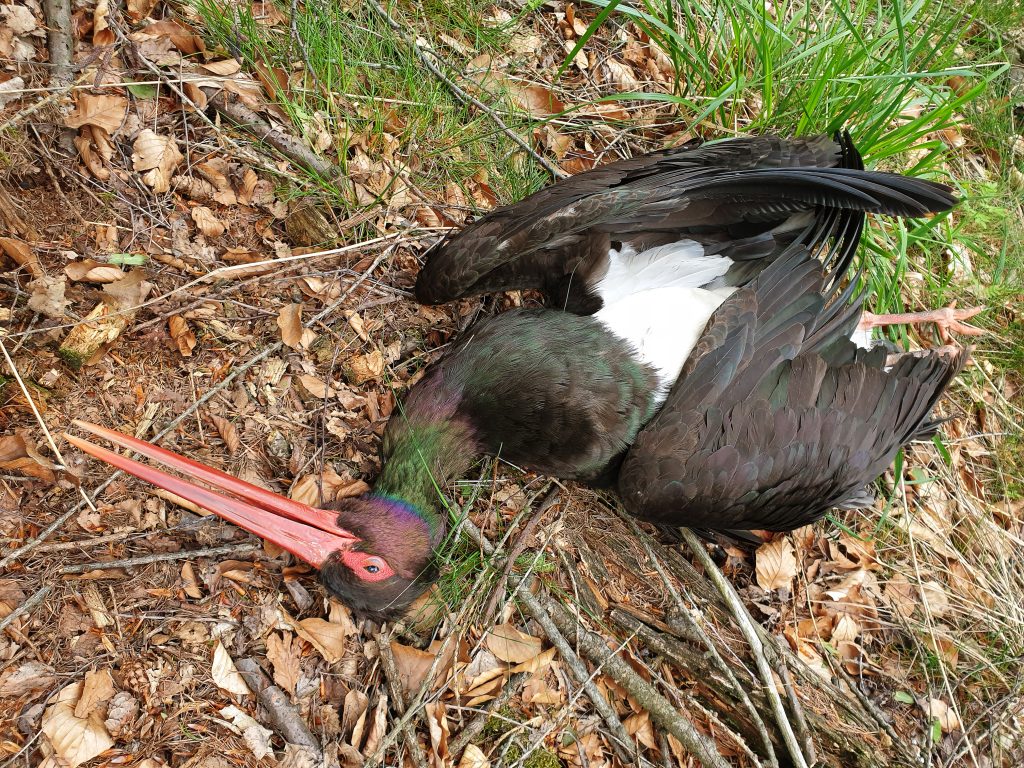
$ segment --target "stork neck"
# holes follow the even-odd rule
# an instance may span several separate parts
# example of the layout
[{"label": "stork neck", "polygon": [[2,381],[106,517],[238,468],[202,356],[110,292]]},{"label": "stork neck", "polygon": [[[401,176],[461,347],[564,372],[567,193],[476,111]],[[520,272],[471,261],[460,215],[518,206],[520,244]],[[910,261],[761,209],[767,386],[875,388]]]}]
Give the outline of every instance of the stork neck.
[{"label": "stork neck", "polygon": [[470,467],[479,452],[471,429],[464,421],[448,418],[432,421],[416,418],[417,414],[408,412],[392,417],[384,441],[384,464],[374,488],[374,494],[404,501],[427,525],[432,546],[437,546],[447,531],[447,515],[444,504],[445,493],[452,482],[462,476]]}]

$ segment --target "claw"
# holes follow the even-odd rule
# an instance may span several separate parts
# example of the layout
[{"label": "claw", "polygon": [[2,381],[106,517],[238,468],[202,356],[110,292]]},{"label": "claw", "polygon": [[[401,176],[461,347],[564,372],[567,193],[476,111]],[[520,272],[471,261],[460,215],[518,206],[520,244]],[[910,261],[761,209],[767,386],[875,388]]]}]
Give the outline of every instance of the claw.
[{"label": "claw", "polygon": [[914,313],[886,314],[877,315],[864,311],[857,330],[865,331],[873,328],[897,324],[909,324],[932,323],[936,326],[940,339],[946,344],[953,342],[953,334],[968,336],[981,336],[987,331],[962,321],[970,319],[988,308],[983,306],[958,309],[955,301],[948,306],[940,309]]}]

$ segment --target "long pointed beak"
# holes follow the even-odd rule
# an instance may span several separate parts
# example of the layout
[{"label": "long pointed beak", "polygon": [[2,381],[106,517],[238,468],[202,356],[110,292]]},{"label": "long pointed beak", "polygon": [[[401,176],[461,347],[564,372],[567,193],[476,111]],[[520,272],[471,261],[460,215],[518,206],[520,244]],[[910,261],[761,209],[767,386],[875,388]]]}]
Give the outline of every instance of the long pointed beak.
[{"label": "long pointed beak", "polygon": [[[350,549],[360,540],[355,535],[337,525],[337,514],[288,499],[155,445],[85,421],[75,420],[75,425],[124,448],[131,450],[183,473],[187,479],[177,477],[66,433],[65,438],[78,449],[117,468],[181,497],[256,535],[281,547],[319,569],[333,552]],[[207,483],[212,489],[196,485],[192,479]],[[225,491],[232,496],[219,493],[214,489]]]}]

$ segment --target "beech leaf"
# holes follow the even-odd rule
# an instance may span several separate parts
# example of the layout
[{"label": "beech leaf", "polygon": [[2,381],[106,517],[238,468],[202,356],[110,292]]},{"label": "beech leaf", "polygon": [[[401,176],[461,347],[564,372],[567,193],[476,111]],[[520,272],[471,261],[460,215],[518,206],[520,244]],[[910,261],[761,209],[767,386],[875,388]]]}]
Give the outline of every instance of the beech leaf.
[{"label": "beech leaf", "polygon": [[506,623],[492,628],[485,637],[485,644],[497,658],[508,663],[521,664],[541,654],[542,643],[540,639],[525,633]]},{"label": "beech leaf", "polygon": [[61,690],[54,704],[47,708],[43,716],[41,727],[57,755],[71,768],[93,759],[114,745],[114,741],[106,730],[102,714],[94,710],[85,717],[80,718],[75,715],[75,707],[81,695],[84,686],[83,682],[76,682]]},{"label": "beech leaf", "polygon": [[789,588],[796,574],[797,564],[792,544],[788,537],[779,537],[762,545],[756,550],[756,580],[759,587],[767,591],[784,588]]},{"label": "beech leaf", "polygon": [[237,670],[233,661],[222,644],[219,640],[215,647],[211,673],[214,683],[223,690],[238,695],[247,695],[251,692],[241,675]]}]

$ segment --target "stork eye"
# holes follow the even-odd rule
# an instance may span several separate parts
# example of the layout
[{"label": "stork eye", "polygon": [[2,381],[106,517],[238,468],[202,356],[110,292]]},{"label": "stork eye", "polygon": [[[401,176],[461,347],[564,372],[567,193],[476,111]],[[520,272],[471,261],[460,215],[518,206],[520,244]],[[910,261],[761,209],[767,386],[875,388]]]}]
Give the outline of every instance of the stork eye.
[{"label": "stork eye", "polygon": [[379,566],[375,565],[366,565],[365,568],[366,571],[371,574],[375,574],[379,572]]}]

